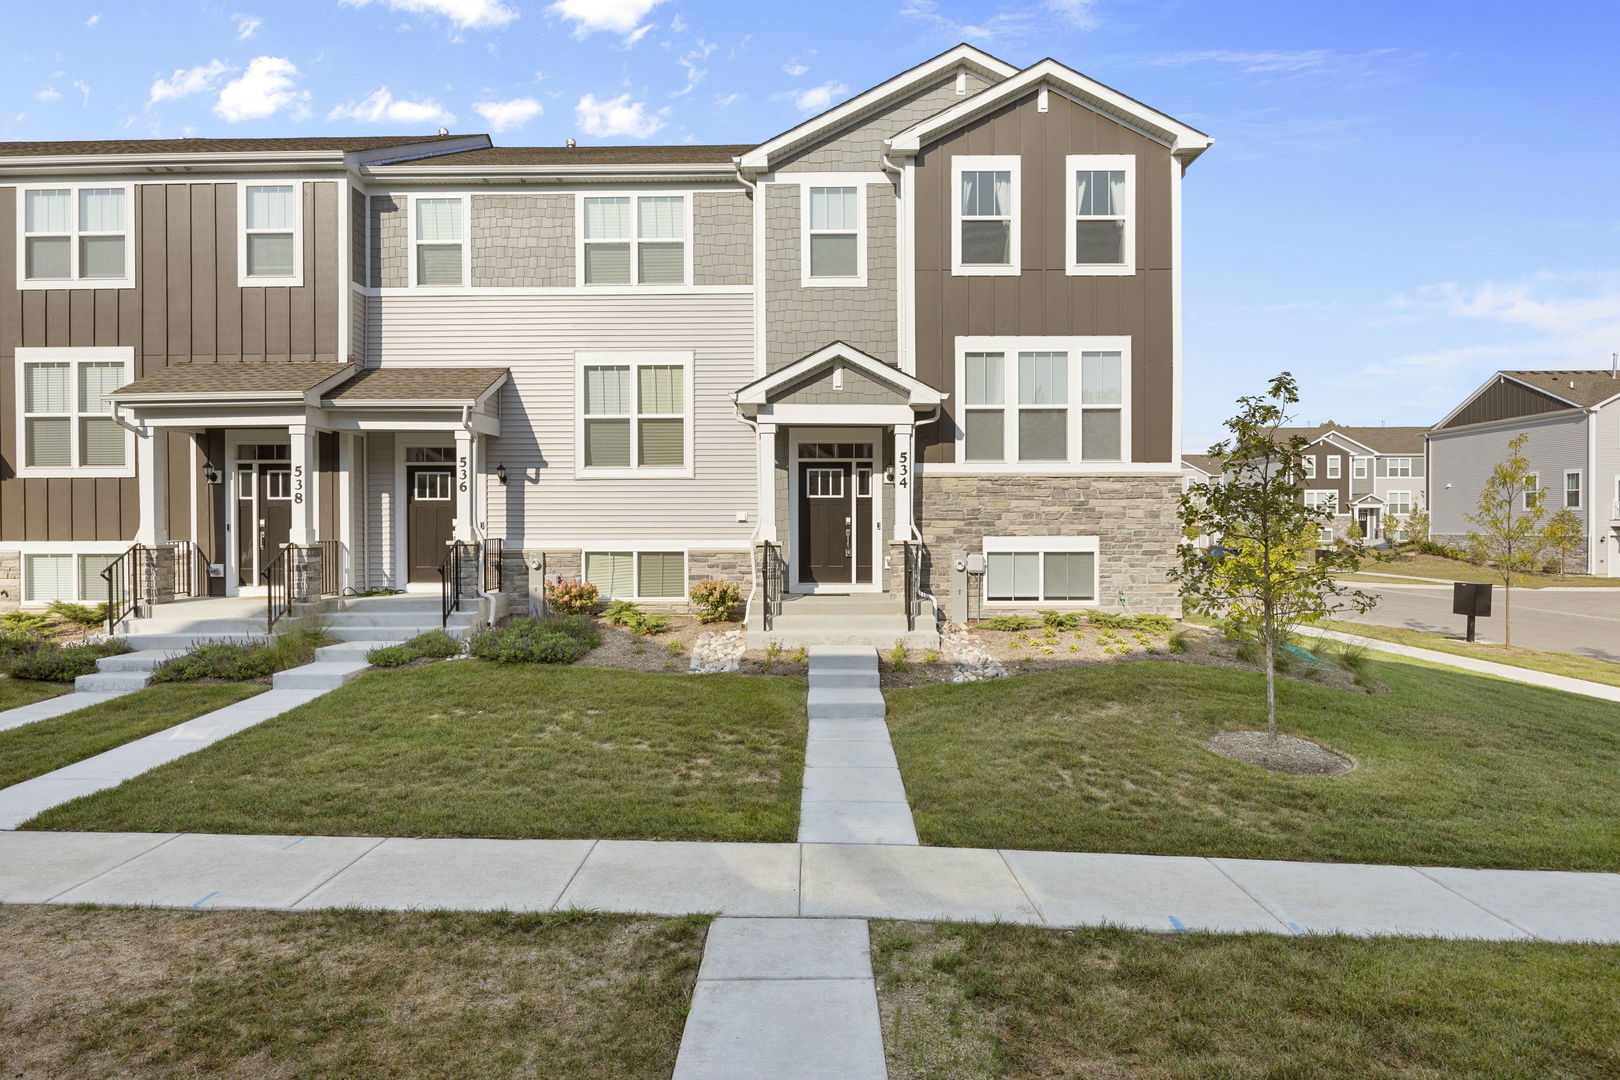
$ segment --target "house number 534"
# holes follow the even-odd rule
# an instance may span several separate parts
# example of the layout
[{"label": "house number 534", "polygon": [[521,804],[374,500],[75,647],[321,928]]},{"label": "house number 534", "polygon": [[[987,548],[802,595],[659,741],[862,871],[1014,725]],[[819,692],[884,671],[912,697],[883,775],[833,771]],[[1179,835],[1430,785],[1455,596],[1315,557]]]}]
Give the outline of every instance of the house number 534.
[{"label": "house number 534", "polygon": [[896,480],[899,487],[903,488],[908,486],[909,470],[909,450],[902,450],[898,452],[897,463],[897,475]]}]

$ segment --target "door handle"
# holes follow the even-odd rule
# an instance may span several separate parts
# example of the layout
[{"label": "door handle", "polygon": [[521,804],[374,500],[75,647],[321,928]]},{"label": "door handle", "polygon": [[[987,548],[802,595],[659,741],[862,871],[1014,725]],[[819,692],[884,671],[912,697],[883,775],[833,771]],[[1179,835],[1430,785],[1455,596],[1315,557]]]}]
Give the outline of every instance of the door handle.
[{"label": "door handle", "polygon": [[851,538],[852,540],[852,519],[847,515],[845,519],[844,536],[845,557],[850,557],[852,553]]}]

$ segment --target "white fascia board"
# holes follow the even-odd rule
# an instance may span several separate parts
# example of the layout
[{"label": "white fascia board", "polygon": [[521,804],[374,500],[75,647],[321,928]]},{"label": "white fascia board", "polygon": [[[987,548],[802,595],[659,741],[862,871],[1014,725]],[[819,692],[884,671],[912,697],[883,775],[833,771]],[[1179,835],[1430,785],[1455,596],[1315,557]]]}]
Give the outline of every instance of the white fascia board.
[{"label": "white fascia board", "polygon": [[1185,164],[1213,144],[1213,138],[1055,61],[1048,58],[916,124],[886,142],[891,151],[902,155],[916,155],[923,145],[997,107],[1008,98],[1020,96],[1044,85],[1055,89],[1083,105],[1122,120],[1168,146]]},{"label": "white fascia board", "polygon": [[702,182],[734,178],[736,167],[733,162],[654,165],[633,165],[501,166],[449,163],[433,164],[431,157],[420,164],[365,169],[367,177],[377,181],[408,181],[421,184],[432,183],[575,182],[588,182],[594,178],[618,181],[627,178],[644,178],[661,183],[681,181]]},{"label": "white fascia board", "polygon": [[[1366,456],[1390,456],[1354,439],[1335,429],[1331,429],[1307,444],[1307,448],[1330,439],[1341,449],[1351,450],[1357,448],[1366,451]],[[1398,454],[1394,456],[1404,456]]]},{"label": "white fascia board", "polygon": [[869,109],[919,83],[930,80],[962,63],[968,63],[1006,79],[1015,75],[1019,69],[974,47],[963,44],[922,63],[767,141],[741,155],[737,162],[739,169],[756,172],[767,170],[773,157],[811,141],[852,121]]},{"label": "white fascia board", "polygon": [[764,405],[770,392],[804,377],[821,367],[841,359],[874,378],[884,382],[907,394],[909,404],[931,406],[943,401],[946,395],[894,366],[886,364],[853,347],[840,342],[835,342],[743,387],[734,394],[734,401],[739,405]]}]

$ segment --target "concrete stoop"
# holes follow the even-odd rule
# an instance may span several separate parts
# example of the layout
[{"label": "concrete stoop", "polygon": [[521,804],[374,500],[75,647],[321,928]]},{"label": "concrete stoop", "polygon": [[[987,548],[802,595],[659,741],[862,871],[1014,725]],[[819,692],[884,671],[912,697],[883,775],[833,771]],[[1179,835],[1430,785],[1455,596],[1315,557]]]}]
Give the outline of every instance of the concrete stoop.
[{"label": "concrete stoop", "polygon": [[783,599],[780,613],[773,618],[771,630],[764,629],[762,617],[756,616],[748,631],[748,648],[764,648],[774,642],[786,648],[809,647],[820,645],[857,645],[887,651],[900,642],[910,649],[938,649],[941,637],[925,615],[915,620],[917,629],[908,629],[903,600],[898,597],[878,593],[858,594],[794,595]]}]

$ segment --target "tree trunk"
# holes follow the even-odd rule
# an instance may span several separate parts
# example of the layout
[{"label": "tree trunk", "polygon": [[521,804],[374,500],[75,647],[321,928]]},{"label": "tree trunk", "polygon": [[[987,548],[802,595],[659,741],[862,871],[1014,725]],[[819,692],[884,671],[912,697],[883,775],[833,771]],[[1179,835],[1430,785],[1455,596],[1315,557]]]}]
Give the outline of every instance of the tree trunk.
[{"label": "tree trunk", "polygon": [[1512,646],[1511,635],[1511,582],[1504,582],[1504,645],[1508,647]]},{"label": "tree trunk", "polygon": [[1275,626],[1274,617],[1268,610],[1264,620],[1264,657],[1266,685],[1267,730],[1270,740],[1274,742],[1277,736],[1275,680]]}]

